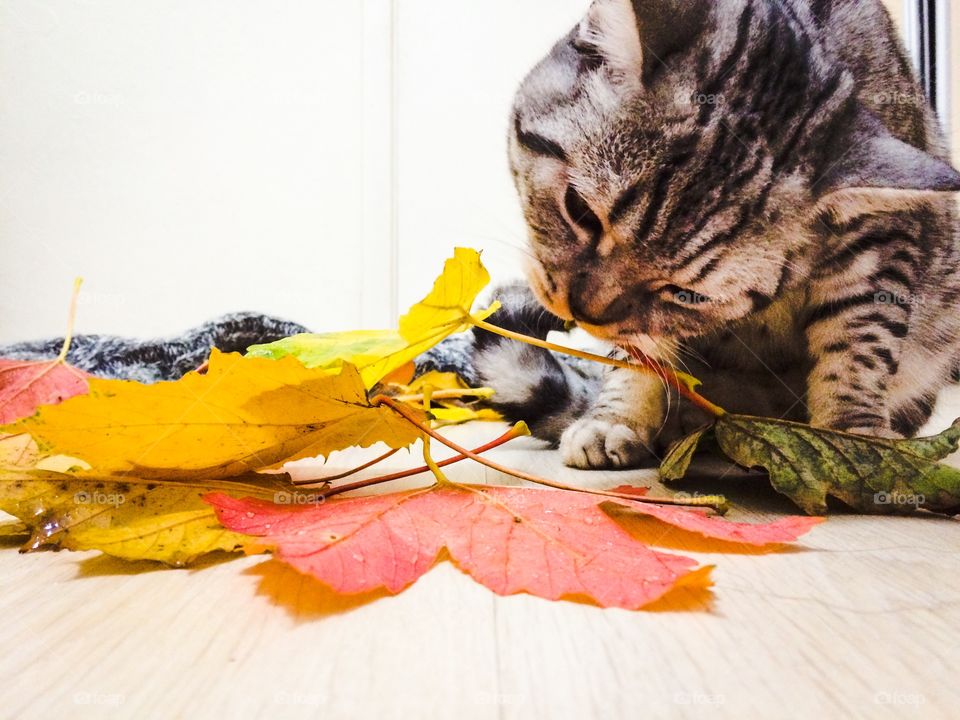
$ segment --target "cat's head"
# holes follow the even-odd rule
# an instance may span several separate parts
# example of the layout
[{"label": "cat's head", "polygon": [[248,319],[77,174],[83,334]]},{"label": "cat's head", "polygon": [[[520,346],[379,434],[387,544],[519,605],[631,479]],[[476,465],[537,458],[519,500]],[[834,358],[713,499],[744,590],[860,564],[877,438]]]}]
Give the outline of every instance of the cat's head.
[{"label": "cat's head", "polygon": [[843,203],[892,192],[901,201],[922,192],[959,189],[960,177],[945,163],[892,137],[858,97],[852,74],[829,57],[810,17],[791,15],[790,4],[760,0],[596,0],[583,20],[532,71],[519,90],[513,110],[509,142],[511,165],[529,229],[532,257],[529,275],[534,290],[549,309],[607,340],[650,347],[662,339],[699,336],[765,308],[808,271],[819,240],[811,219]]}]

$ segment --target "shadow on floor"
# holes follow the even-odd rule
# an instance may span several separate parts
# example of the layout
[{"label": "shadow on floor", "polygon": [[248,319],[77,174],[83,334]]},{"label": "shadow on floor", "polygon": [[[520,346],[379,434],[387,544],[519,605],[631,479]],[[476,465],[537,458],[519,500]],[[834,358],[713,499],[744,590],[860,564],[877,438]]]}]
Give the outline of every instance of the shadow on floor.
[{"label": "shadow on floor", "polygon": [[260,580],[256,595],[266,598],[274,605],[284,608],[291,617],[299,621],[317,620],[336,615],[346,613],[380,599],[391,597],[391,593],[385,590],[352,595],[342,595],[314,578],[299,572],[287,564],[274,558],[246,569],[243,574],[258,576]]},{"label": "shadow on floor", "polygon": [[241,558],[242,554],[217,551],[203,556],[191,563],[189,567],[179,568],[151,560],[131,561],[103,554],[84,559],[78,562],[78,578],[87,578],[109,576],[135,575],[160,571],[183,571],[192,573],[197,572]]}]

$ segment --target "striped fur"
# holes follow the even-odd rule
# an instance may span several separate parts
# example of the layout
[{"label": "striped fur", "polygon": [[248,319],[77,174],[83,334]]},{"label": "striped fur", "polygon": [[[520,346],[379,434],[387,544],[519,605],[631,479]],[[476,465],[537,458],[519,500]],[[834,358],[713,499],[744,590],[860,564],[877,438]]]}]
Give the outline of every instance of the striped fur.
[{"label": "striped fur", "polygon": [[[582,22],[532,71],[517,94],[509,141],[511,165],[531,238],[530,285],[545,308],[615,346],[631,344],[704,377],[708,392],[739,411],[797,417],[823,426],[885,436],[913,435],[928,416],[938,390],[949,380],[960,356],[960,252],[956,241],[953,191],[960,189],[960,176],[948,165],[943,137],[906,58],[890,19],[878,0],[596,0]],[[612,371],[595,398],[572,398],[575,407],[592,405],[560,441],[567,461],[581,467],[623,466],[638,463],[658,431],[674,426],[658,384]],[[762,397],[743,388],[773,385]]]}]

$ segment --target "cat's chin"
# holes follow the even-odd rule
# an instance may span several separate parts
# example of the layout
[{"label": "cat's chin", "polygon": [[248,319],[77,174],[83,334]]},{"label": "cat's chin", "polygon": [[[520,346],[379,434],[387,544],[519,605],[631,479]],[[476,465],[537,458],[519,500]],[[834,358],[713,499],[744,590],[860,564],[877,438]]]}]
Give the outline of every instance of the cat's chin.
[{"label": "cat's chin", "polygon": [[599,339],[617,346],[625,350],[634,350],[638,351],[650,359],[662,362],[670,362],[675,356],[680,341],[676,338],[670,338],[639,333],[626,335],[611,328],[588,326],[582,324],[578,325],[588,333]]}]

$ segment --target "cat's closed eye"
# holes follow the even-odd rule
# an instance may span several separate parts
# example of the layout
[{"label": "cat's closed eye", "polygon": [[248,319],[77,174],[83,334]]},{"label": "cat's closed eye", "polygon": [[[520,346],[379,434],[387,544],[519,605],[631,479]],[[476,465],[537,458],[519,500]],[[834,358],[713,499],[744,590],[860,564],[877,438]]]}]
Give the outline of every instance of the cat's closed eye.
[{"label": "cat's closed eye", "polygon": [[516,116],[514,123],[515,135],[520,146],[535,155],[552,159],[562,162],[567,162],[567,155],[561,146],[554,141],[537,134],[525,131],[522,126],[519,116]]},{"label": "cat's closed eye", "polygon": [[572,185],[567,188],[564,199],[565,209],[570,221],[590,235],[591,239],[597,239],[603,232],[603,224],[580,193]]}]

